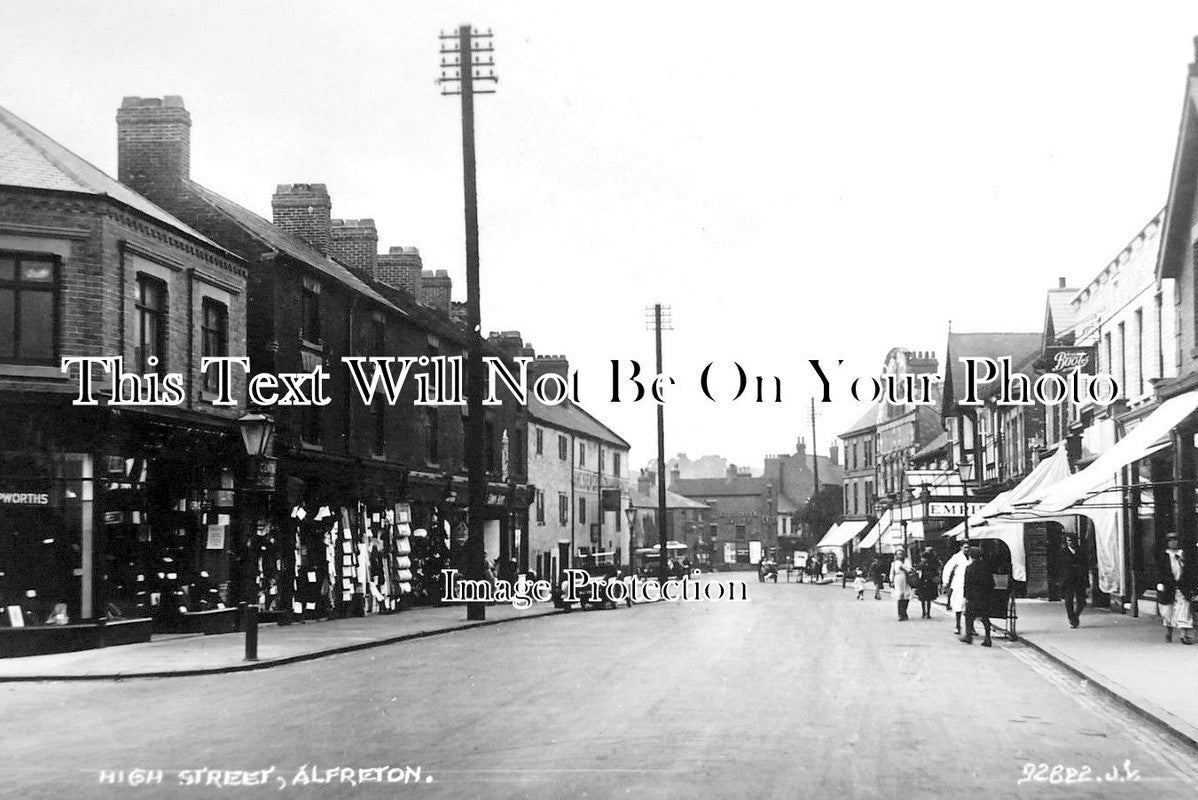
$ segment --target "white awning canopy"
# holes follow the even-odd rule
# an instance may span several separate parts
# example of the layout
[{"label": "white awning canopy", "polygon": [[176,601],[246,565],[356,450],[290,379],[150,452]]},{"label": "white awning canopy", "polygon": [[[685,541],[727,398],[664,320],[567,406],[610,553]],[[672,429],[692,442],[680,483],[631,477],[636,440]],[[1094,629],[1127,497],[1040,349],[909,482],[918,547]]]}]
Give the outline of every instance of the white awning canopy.
[{"label": "white awning canopy", "polygon": [[891,518],[891,511],[887,508],[872,529],[862,540],[858,545],[858,549],[867,549],[875,547],[880,537],[889,526]]},{"label": "white awning canopy", "polygon": [[1168,440],[1161,442],[1173,429],[1198,408],[1198,389],[1167,400],[1126,435],[1084,469],[1059,482],[1021,500],[1016,504],[1038,514],[1061,512],[1081,502],[1118,479],[1118,472],[1128,464],[1142,459],[1169,445]]},{"label": "white awning canopy", "polygon": [[861,533],[870,525],[869,520],[846,520],[832,526],[815,547],[820,548],[840,548],[844,546]]}]

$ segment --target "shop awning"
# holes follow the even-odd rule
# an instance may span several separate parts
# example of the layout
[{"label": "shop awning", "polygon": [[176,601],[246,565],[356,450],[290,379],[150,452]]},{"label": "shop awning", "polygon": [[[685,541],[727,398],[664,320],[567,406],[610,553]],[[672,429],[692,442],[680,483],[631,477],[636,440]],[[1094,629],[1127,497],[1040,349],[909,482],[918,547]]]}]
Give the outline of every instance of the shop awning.
[{"label": "shop awning", "polygon": [[1140,460],[1169,445],[1168,436],[1172,430],[1198,408],[1198,389],[1167,400],[1126,435],[1081,471],[1016,503],[1038,514],[1061,512],[1081,502],[1117,479],[1117,473],[1128,464]]},{"label": "shop awning", "polygon": [[[1060,446],[1052,456],[1042,461],[1014,488],[998,495],[986,504],[977,512],[969,517],[969,526],[972,535],[997,517],[1005,518],[1015,509],[1018,502],[1046,490],[1071,476],[1066,449]],[[965,524],[960,523],[946,534],[947,537],[961,538],[964,534]]]},{"label": "shop awning", "polygon": [[817,547],[824,547],[839,548],[846,545],[868,528],[870,524],[870,520],[845,520],[831,528],[820,541]]},{"label": "shop awning", "polygon": [[858,545],[858,549],[867,549],[875,547],[880,537],[890,524],[891,516],[891,512],[888,508],[882,515],[872,529],[862,540]]}]

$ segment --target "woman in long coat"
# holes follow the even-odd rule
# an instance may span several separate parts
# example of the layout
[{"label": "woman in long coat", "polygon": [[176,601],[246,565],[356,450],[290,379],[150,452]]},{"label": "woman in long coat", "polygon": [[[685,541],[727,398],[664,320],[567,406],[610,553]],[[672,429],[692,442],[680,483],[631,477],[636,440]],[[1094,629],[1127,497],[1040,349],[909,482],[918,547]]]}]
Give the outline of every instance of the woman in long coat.
[{"label": "woman in long coat", "polygon": [[921,618],[930,620],[932,604],[939,595],[939,587],[941,575],[941,566],[932,548],[928,547],[924,552],[918,570],[919,581],[916,593],[921,603]]},{"label": "woman in long coat", "polygon": [[912,591],[910,579],[913,569],[911,562],[907,560],[905,551],[900,549],[896,551],[891,567],[890,578],[892,586],[892,595],[897,603],[898,620],[903,621],[908,620],[907,609],[912,595]]},{"label": "woman in long coat", "polygon": [[961,634],[961,620],[965,605],[964,589],[965,573],[969,560],[967,553],[969,546],[968,542],[962,540],[959,552],[953,555],[944,566],[942,573],[942,583],[948,587],[949,597],[949,608],[955,613],[956,633]]}]

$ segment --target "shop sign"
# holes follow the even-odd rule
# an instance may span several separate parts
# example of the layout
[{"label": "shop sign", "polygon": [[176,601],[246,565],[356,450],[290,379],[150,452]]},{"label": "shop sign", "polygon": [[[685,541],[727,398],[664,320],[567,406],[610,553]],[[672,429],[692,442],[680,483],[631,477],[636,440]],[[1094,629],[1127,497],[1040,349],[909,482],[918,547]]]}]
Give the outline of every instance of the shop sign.
[{"label": "shop sign", "polygon": [[737,550],[735,544],[731,542],[724,542],[724,563],[735,563]]},{"label": "shop sign", "polygon": [[[930,502],[928,505],[928,516],[935,518],[955,517],[960,518],[965,515],[963,502]],[[969,513],[971,516],[978,513],[985,505],[985,503],[976,503],[972,502],[968,504],[969,508]]]},{"label": "shop sign", "polygon": [[51,502],[50,492],[37,490],[29,491],[25,489],[17,490],[7,487],[0,487],[0,506],[49,506]]},{"label": "shop sign", "polygon": [[1044,362],[1048,371],[1060,374],[1070,374],[1077,372],[1087,375],[1094,375],[1096,371],[1097,353],[1097,345],[1090,346],[1049,346],[1045,348]]}]

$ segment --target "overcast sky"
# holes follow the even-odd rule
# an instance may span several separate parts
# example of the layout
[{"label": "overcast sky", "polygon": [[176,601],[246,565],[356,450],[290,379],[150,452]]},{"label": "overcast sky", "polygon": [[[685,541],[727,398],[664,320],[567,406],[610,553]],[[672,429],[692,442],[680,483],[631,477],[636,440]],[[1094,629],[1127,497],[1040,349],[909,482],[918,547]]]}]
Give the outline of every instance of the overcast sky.
[{"label": "overcast sky", "polygon": [[[580,372],[583,404],[632,443],[634,466],[655,455],[654,410],[648,403],[610,405],[609,359],[636,359],[651,369],[654,348],[643,309],[656,301],[671,305],[674,329],[665,338],[666,370],[680,382],[666,404],[667,453],[717,454],[757,467],[765,453],[789,452],[807,425],[808,396],[819,387],[806,359],[843,360],[831,405],[819,407],[819,450],[866,409],[847,397],[847,378],[876,374],[890,347],[943,350],[949,319],[958,331],[1040,331],[1045,292],[1061,275],[1082,284],[1108,263],[1164,202],[1198,13],[1194,2],[780,3],[346,2],[73,2],[0,0],[0,103],[115,175],[115,112],[123,95],[182,94],[192,115],[192,177],[268,217],[276,183],[325,182],[337,217],[374,217],[381,245],[417,245],[427,268],[450,270],[458,299],[465,297],[458,99],[438,95],[438,33],[463,22],[494,29],[499,93],[478,99],[478,149],[484,330],[519,329],[540,353],[565,353]],[[710,360],[783,379],[783,404],[710,403],[698,391],[698,373]]]}]

